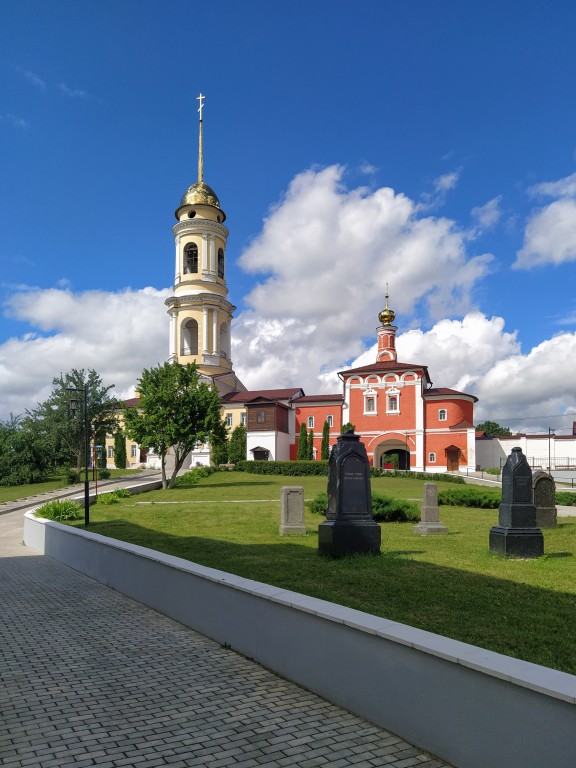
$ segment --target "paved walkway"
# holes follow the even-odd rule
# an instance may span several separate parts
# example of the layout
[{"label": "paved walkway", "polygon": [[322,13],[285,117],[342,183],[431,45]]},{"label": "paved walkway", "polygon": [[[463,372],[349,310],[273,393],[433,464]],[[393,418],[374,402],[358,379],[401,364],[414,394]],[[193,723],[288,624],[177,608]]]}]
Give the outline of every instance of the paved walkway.
[{"label": "paved walkway", "polygon": [[443,761],[433,758],[394,735],[351,714],[187,628],[22,545],[22,510],[0,515],[0,764],[5,768],[56,768],[94,766],[101,768],[172,766],[206,766],[213,768],[348,767],[449,768]]}]

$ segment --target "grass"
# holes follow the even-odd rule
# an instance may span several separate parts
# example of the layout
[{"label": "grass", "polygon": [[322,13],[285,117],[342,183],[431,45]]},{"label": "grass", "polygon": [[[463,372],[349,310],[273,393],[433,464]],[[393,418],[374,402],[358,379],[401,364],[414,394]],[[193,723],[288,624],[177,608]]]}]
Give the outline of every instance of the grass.
[{"label": "grass", "polygon": [[[278,534],[280,486],[302,484],[308,499],[327,487],[325,477],[290,478],[219,472],[194,487],[147,493],[108,507],[98,503],[91,509],[91,531],[169,553],[195,562],[362,610],[516,657],[576,674],[576,518],[562,518],[557,528],[544,531],[546,556],[532,561],[493,556],[488,550],[488,531],[497,522],[498,510],[441,507],[441,521],[450,528],[448,536],[420,537],[413,534],[411,523],[388,523],[382,526],[382,553],[380,557],[352,557],[341,560],[330,560],[317,554],[317,527],[323,518],[306,513],[306,537],[283,537]],[[372,481],[373,492],[409,499],[422,498],[422,481],[397,478],[377,478]]]},{"label": "grass", "polygon": [[[59,490],[67,486],[61,475],[55,475],[46,481],[38,483],[12,486],[0,486],[0,503],[12,501],[42,494],[55,490]],[[123,470],[117,469],[109,470],[111,474],[111,478],[133,474],[138,474],[143,471],[140,469],[129,469]],[[90,483],[92,488],[92,473],[90,469],[89,474]],[[84,471],[81,472],[81,482],[84,483]],[[99,479],[99,483],[104,482]]]}]

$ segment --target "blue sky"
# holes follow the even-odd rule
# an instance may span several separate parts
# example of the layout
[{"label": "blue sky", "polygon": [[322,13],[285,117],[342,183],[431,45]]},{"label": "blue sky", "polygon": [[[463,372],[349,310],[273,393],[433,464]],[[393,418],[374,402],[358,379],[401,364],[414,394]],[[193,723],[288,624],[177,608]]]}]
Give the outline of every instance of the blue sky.
[{"label": "blue sky", "polygon": [[226,272],[232,302],[238,306],[233,363],[249,387],[300,385],[308,392],[339,389],[332,373],[365,354],[369,360],[386,281],[397,316],[401,359],[428,364],[435,385],[463,388],[479,396],[478,416],[505,421],[515,429],[570,431],[575,412],[576,130],[574,86],[576,7],[569,3],[361,0],[353,6],[339,1],[197,3],[63,0],[51,3],[24,0],[0,6],[0,418],[20,412],[48,394],[52,376],[72,367],[94,367],[124,395],[143,368],[167,357],[167,331],[163,300],[173,281],[173,214],[185,189],[197,178],[197,93],[205,93],[205,178],[219,196],[230,230]]}]

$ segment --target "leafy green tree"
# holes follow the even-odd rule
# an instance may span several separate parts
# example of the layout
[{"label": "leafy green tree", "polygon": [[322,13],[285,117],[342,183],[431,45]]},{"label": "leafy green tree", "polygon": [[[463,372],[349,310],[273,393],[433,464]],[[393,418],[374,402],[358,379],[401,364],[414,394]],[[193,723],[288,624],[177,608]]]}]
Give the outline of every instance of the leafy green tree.
[{"label": "leafy green tree", "polygon": [[484,431],[486,435],[491,437],[498,436],[507,436],[512,434],[509,428],[502,426],[496,422],[492,421],[486,421],[477,425],[476,428],[477,431]]},{"label": "leafy green tree", "polygon": [[114,464],[117,469],[126,469],[127,462],[126,441],[126,436],[119,428],[114,434]]},{"label": "leafy green tree", "polygon": [[313,453],[314,445],[314,433],[311,428],[308,435],[307,447],[307,451],[306,460],[314,460],[314,451]]},{"label": "leafy green tree", "polygon": [[302,422],[300,429],[297,451],[297,460],[306,460],[308,452],[308,438],[306,424]]},{"label": "leafy green tree", "polygon": [[246,460],[247,456],[247,436],[246,427],[243,425],[238,425],[232,432],[228,448],[228,462],[232,464],[237,464],[241,461]]},{"label": "leafy green tree", "polygon": [[[93,436],[102,432],[111,433],[116,429],[118,401],[108,395],[113,386],[104,386],[98,373],[94,370],[73,369],[69,372],[53,379],[54,388],[49,398],[34,409],[27,412],[27,417],[33,424],[33,429],[37,431],[47,445],[55,464],[59,466],[74,464],[79,472],[84,462],[84,392],[79,390],[86,389],[88,434],[91,443]],[[77,400],[78,406],[74,413],[70,409],[71,400]]]},{"label": "leafy green tree", "polygon": [[210,445],[210,449],[211,461],[213,465],[217,466],[221,464],[226,464],[228,460],[229,442],[225,434],[220,440],[213,435]]},{"label": "leafy green tree", "polygon": [[347,423],[342,425],[341,430],[341,434],[343,434],[348,431],[355,431],[355,425],[349,422]]},{"label": "leafy green tree", "polygon": [[106,439],[106,430],[100,430],[95,436],[94,440],[95,446],[100,446],[99,452],[97,456],[97,465],[99,469],[105,469],[107,466]]},{"label": "leafy green tree", "polygon": [[[153,449],[160,456],[163,488],[172,488],[177,474],[182,467],[187,456],[197,444],[226,438],[226,429],[220,414],[220,398],[216,389],[201,381],[195,364],[187,365],[171,362],[144,370],[137,384],[140,399],[138,408],[130,408],[123,411],[126,434],[142,446]],[[167,477],[166,459],[170,450],[174,460],[171,476]]]},{"label": "leafy green tree", "polygon": [[323,426],[322,438],[321,447],[321,459],[326,461],[329,457],[329,453],[330,425],[326,419]]},{"label": "leafy green tree", "polygon": [[0,485],[16,485],[40,482],[50,476],[54,468],[48,442],[32,421],[25,417],[11,415],[7,421],[0,421]]}]

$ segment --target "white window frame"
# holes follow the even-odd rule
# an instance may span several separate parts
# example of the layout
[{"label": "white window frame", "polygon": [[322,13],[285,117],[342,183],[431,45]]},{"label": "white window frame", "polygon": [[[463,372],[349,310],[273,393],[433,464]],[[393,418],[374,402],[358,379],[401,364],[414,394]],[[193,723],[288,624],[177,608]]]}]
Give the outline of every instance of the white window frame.
[{"label": "white window frame", "polygon": [[[363,392],[364,400],[364,415],[372,416],[377,415],[378,410],[377,403],[378,403],[377,399],[378,395],[377,391],[370,387],[369,387]],[[368,405],[369,401],[373,403],[373,409],[368,409]]]},{"label": "white window frame", "polygon": [[[395,387],[393,387],[386,392],[386,413],[389,414],[395,415],[400,413],[400,391]],[[396,405],[395,409],[391,407],[394,401]]]},{"label": "white window frame", "polygon": [[247,416],[246,412],[242,412],[240,417],[241,423],[242,426],[246,426]]},{"label": "white window frame", "polygon": [[138,445],[136,444],[132,444],[131,447],[131,458],[137,458],[138,456]]},{"label": "white window frame", "polygon": [[428,462],[431,463],[436,463],[436,453],[432,452],[428,454]]},{"label": "white window frame", "polygon": [[438,412],[438,420],[441,421],[447,421],[447,409],[443,408],[440,408]]},{"label": "white window frame", "polygon": [[330,428],[334,427],[333,426],[333,417],[332,415],[328,415],[326,418],[326,422],[327,421]]},{"label": "white window frame", "polygon": [[226,417],[225,415],[226,421],[226,427],[232,427],[233,423],[233,414],[231,413],[226,413]]},{"label": "white window frame", "polygon": [[314,416],[308,416],[307,419],[307,423],[308,429],[314,429],[314,424],[315,420]]},{"label": "white window frame", "polygon": [[109,445],[107,449],[107,458],[114,458],[114,447],[111,445]]}]

